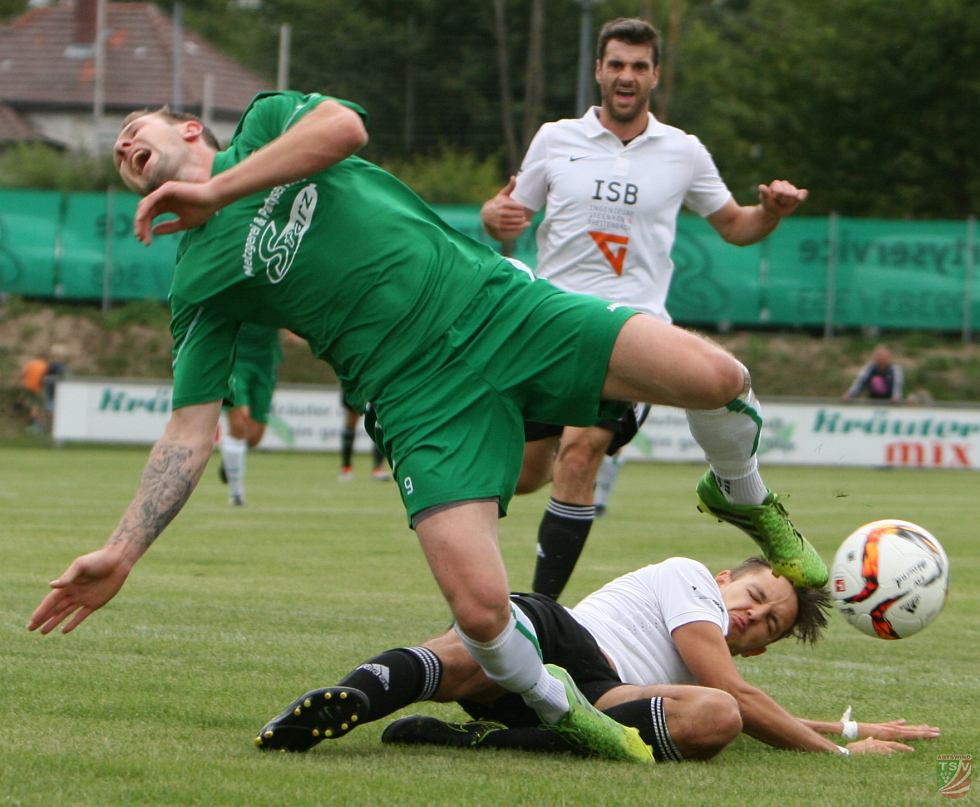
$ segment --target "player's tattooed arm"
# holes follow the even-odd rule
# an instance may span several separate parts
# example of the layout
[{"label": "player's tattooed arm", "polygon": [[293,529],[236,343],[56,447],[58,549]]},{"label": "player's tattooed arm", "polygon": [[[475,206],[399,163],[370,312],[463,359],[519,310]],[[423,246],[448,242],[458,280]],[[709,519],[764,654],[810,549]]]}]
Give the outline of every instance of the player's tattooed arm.
[{"label": "player's tattooed arm", "polygon": [[178,409],[174,411],[163,435],[152,449],[136,493],[106,545],[120,549],[134,561],[145,552],[185,505],[203,473],[213,448],[213,436],[221,402],[215,402]]},{"label": "player's tattooed arm", "polygon": [[137,493],[108,542],[109,546],[128,541],[139,548],[140,555],[146,550],[180,511],[191,495],[203,467],[195,467],[193,450],[185,446],[174,445],[161,441],[154,448],[145,467]]},{"label": "player's tattooed arm", "polygon": [[49,583],[50,590],[35,610],[27,624],[28,629],[47,634],[64,623],[63,632],[69,632],[113,598],[125,582],[133,566],[185,504],[201,476],[210,456],[221,402],[214,401],[178,409],[172,413],[164,434],[152,450],[136,493],[106,545],[99,549],[76,558],[60,576]]}]

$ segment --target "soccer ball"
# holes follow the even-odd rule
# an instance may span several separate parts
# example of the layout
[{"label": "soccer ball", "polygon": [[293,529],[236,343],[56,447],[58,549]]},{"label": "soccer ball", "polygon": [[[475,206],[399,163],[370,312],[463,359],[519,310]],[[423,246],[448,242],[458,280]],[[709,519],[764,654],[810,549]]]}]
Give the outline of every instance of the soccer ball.
[{"label": "soccer ball", "polygon": [[884,519],[866,524],[847,537],[836,553],[831,570],[832,595],[839,611],[849,623],[865,633],[885,639],[905,638],[921,630],[937,616],[945,604],[948,585],[948,558],[938,540],[922,527],[910,522],[893,519]]}]

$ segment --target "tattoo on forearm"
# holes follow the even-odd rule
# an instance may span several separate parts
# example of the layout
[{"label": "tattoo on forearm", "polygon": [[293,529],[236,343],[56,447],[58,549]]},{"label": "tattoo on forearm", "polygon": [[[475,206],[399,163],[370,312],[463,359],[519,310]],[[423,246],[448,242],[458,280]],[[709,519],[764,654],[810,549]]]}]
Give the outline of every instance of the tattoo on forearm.
[{"label": "tattoo on forearm", "polygon": [[128,540],[141,547],[143,551],[150,546],[185,504],[194,488],[197,480],[198,470],[192,461],[193,451],[188,447],[163,443],[155,445],[144,470],[136,496],[108,542],[113,544]]}]

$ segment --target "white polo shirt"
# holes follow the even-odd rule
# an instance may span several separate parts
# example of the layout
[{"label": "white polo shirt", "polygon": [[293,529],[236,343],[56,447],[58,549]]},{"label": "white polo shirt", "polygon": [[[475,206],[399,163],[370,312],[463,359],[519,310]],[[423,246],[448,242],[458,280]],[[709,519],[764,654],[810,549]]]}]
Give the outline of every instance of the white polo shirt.
[{"label": "white polo shirt", "polygon": [[588,596],[571,610],[572,616],[590,632],[606,655],[610,658],[623,682],[638,685],[695,683],[694,678],[682,660],[671,638],[672,631],[685,624],[702,621],[717,625],[725,636],[729,626],[729,617],[723,603],[720,589],[708,569],[699,562],[684,557],[674,557],[619,577]]},{"label": "white polo shirt", "polygon": [[537,132],[525,157],[511,198],[533,211],[546,207],[546,215],[537,232],[537,274],[564,290],[587,293],[635,308],[670,322],[665,303],[673,271],[671,252],[675,240],[677,216],[682,205],[705,217],[722,208],[731,196],[707,150],[696,137],[657,121],[651,113],[646,130],[624,146],[618,137],[600,124],[595,106],[581,118],[545,123]]}]

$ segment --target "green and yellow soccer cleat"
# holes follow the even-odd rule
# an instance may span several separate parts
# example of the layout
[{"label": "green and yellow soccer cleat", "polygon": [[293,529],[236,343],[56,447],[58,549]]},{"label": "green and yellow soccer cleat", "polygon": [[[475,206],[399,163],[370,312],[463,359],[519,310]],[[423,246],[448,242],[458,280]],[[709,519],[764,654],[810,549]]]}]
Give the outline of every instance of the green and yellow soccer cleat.
[{"label": "green and yellow soccer cleat", "polygon": [[649,764],[654,762],[651,748],[644,742],[636,728],[624,726],[594,707],[579,690],[566,670],[556,665],[545,665],[549,673],[563,683],[571,709],[556,724],[545,724],[544,727],[556,733],[573,747],[588,754],[614,760],[621,760]]},{"label": "green and yellow soccer cleat", "polygon": [[344,735],[357,726],[360,719],[370,709],[367,694],[356,688],[335,686],[311,691],[294,701],[279,715],[264,726],[254,740],[256,746],[262,750],[305,751],[325,739],[334,739]]},{"label": "green and yellow soccer cleat", "polygon": [[786,510],[775,493],[770,492],[761,505],[738,505],[730,503],[720,489],[713,472],[709,469],[697,485],[698,510],[734,525],[747,533],[760,548],[776,576],[784,576],[795,585],[814,588],[825,586],[829,578],[827,566],[813,547],[794,526]]}]

